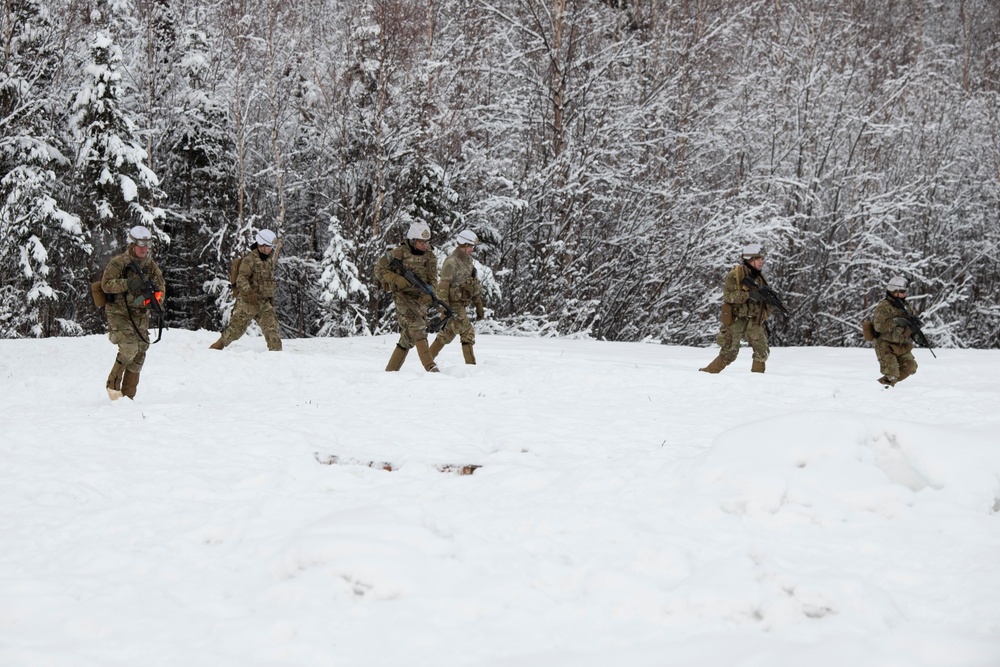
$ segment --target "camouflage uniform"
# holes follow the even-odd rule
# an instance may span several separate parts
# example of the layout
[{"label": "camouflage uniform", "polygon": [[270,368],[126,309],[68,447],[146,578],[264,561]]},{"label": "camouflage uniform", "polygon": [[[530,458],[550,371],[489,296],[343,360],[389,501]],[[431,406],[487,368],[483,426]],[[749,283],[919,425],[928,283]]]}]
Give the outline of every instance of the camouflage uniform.
[{"label": "camouflage uniform", "polygon": [[424,354],[427,349],[428,308],[432,302],[431,296],[414,287],[400,274],[390,266],[390,256],[400,260],[405,268],[411,271],[433,289],[437,287],[437,261],[434,252],[429,248],[422,252],[416,249],[407,241],[381,255],[373,271],[377,280],[383,288],[392,293],[397,315],[400,332],[397,348],[401,352],[395,352],[387,370],[397,370],[409,349],[417,347],[426,370],[437,370],[432,358],[428,356],[429,364],[425,361]]},{"label": "camouflage uniform", "polygon": [[897,324],[897,318],[906,318],[905,305],[903,300],[887,293],[885,298],[876,306],[873,314],[872,323],[877,336],[874,342],[874,347],[884,378],[883,384],[894,384],[916,373],[917,363],[912,353],[913,347],[910,331],[907,327]]},{"label": "camouflage uniform", "polygon": [[241,260],[235,290],[238,297],[229,324],[221,335],[222,347],[227,346],[242,337],[252,320],[256,320],[263,333],[269,350],[274,351],[283,350],[274,303],[276,289],[274,251],[268,255],[264,255],[258,251],[256,242]]},{"label": "camouflage uniform", "polygon": [[440,342],[441,347],[448,344],[458,335],[463,346],[472,346],[475,342],[475,333],[467,313],[468,305],[475,303],[478,315],[482,311],[481,288],[471,256],[458,247],[446,259],[442,265],[441,278],[437,292],[439,299],[447,303],[454,313],[447,326],[438,334],[435,346]]},{"label": "camouflage uniform", "polygon": [[750,299],[750,288],[743,284],[744,277],[749,275],[758,286],[765,287],[767,283],[762,273],[744,263],[735,266],[726,276],[723,288],[723,301],[732,311],[732,322],[728,324],[724,322],[715,340],[721,349],[717,358],[704,371],[718,373],[738,357],[741,340],[746,340],[753,349],[753,358],[752,371],[763,372],[765,363],[769,356],[769,348],[764,323],[769,315],[769,307],[764,303]]},{"label": "camouflage uniform", "polygon": [[110,341],[119,346],[116,360],[106,385],[110,395],[113,399],[123,395],[134,398],[139,377],[149,345],[149,319],[148,308],[141,290],[129,285],[129,279],[135,277],[135,270],[131,265],[134,261],[144,276],[151,281],[161,295],[161,308],[165,294],[165,284],[162,273],[155,261],[148,254],[140,260],[135,254],[131,243],[124,252],[111,258],[102,276],[101,287],[107,298],[105,310],[107,316]]}]

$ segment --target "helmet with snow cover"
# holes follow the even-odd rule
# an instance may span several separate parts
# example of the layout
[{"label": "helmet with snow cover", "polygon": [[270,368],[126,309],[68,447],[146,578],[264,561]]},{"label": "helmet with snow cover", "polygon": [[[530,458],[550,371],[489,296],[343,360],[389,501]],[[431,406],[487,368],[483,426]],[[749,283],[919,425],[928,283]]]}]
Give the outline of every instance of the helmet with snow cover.
[{"label": "helmet with snow cover", "polygon": [[742,258],[746,260],[751,260],[765,257],[766,253],[760,244],[754,243],[744,246],[742,253]]},{"label": "helmet with snow cover", "polygon": [[468,229],[461,231],[456,238],[457,243],[461,245],[474,245],[478,244],[478,238],[475,233]]},{"label": "helmet with snow cover", "polygon": [[886,286],[886,290],[891,293],[899,291],[905,292],[907,289],[907,282],[905,278],[901,276],[893,276],[888,282]]},{"label": "helmet with snow cover", "polygon": [[272,231],[268,229],[262,229],[256,234],[255,240],[258,246],[274,246],[276,238],[276,234]]},{"label": "helmet with snow cover", "polygon": [[408,230],[406,239],[411,240],[429,241],[431,237],[431,232],[427,223],[422,221],[416,221],[411,224]]},{"label": "helmet with snow cover", "polygon": [[144,247],[149,245],[152,240],[151,232],[145,226],[133,226],[128,233],[128,240],[130,244]]}]

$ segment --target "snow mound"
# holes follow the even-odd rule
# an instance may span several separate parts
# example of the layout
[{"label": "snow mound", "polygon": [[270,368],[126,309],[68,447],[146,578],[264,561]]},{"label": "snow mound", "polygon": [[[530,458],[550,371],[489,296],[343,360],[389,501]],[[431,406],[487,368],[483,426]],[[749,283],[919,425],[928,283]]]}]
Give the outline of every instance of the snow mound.
[{"label": "snow mound", "polygon": [[852,520],[859,512],[870,512],[893,519],[917,505],[948,504],[975,514],[996,512],[1000,495],[1000,448],[991,446],[988,437],[977,432],[853,414],[808,411],[751,422],[719,434],[711,447],[693,462],[683,492],[704,505],[713,506],[726,513],[762,518],[770,516],[795,517],[817,523]]}]

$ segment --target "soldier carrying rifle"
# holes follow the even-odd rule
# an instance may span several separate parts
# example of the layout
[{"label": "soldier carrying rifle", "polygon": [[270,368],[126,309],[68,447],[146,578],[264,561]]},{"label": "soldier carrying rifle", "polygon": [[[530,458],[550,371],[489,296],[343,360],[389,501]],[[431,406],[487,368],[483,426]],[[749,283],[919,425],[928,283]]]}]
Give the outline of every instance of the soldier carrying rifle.
[{"label": "soldier carrying rifle", "polygon": [[[421,362],[427,372],[440,372],[428,345],[428,308],[434,304],[436,296],[433,290],[437,287],[438,273],[436,256],[430,247],[431,231],[426,222],[418,221],[410,225],[405,242],[387,251],[377,261],[374,272],[377,280],[384,289],[392,293],[400,330],[399,340],[386,367],[386,371],[399,371],[410,349],[416,347]],[[404,274],[409,274],[422,288],[412,283]]]},{"label": "soldier carrying rifle", "polygon": [[887,387],[892,386],[917,372],[917,363],[912,353],[915,339],[921,341],[925,346],[929,347],[920,329],[920,322],[908,312],[905,302],[907,291],[907,281],[901,276],[895,276],[887,282],[885,298],[875,306],[872,321],[874,332],[874,347],[883,375],[877,381]]},{"label": "soldier carrying rifle", "polygon": [[710,373],[719,373],[737,358],[742,340],[746,340],[753,349],[752,372],[764,373],[769,353],[767,334],[764,323],[773,308],[788,313],[779,298],[769,287],[762,273],[765,253],[761,245],[753,243],[743,247],[742,262],[731,269],[724,280],[721,325],[716,341],[721,348],[717,357],[707,366],[698,370]]},{"label": "soldier carrying rifle", "polygon": [[124,396],[134,400],[140,375],[150,343],[149,334],[150,311],[154,312],[159,320],[161,334],[165,285],[162,272],[150,254],[152,234],[145,226],[133,226],[128,233],[128,245],[123,252],[111,258],[104,271],[100,285],[108,322],[109,339],[119,347],[115,361],[106,383],[107,393],[112,401]]}]

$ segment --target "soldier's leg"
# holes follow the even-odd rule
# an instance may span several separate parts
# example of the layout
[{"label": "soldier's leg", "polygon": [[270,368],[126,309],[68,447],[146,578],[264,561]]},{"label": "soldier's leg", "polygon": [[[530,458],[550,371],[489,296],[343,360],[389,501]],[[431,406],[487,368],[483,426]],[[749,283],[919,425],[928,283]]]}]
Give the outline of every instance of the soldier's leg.
[{"label": "soldier's leg", "polygon": [[459,311],[456,311],[456,318],[458,322],[456,326],[460,337],[464,360],[467,365],[476,365],[476,360],[474,352],[475,336],[475,332],[466,312],[466,308],[462,306]]},{"label": "soldier's leg", "polygon": [[110,399],[115,400],[121,398],[123,394],[121,390],[121,386],[126,367],[126,363],[123,362],[117,353],[115,361],[106,382],[106,389]]},{"label": "soldier's leg", "polygon": [[252,307],[241,298],[237,302],[230,319],[229,325],[223,331],[221,337],[223,347],[226,347],[244,335],[249,324],[256,314],[257,309]]},{"label": "soldier's leg", "polygon": [[896,358],[899,368],[899,374],[897,382],[901,381],[917,372],[917,363],[912,353],[912,348]]},{"label": "soldier's leg", "polygon": [[747,327],[745,334],[747,341],[753,349],[753,358],[751,371],[761,373],[765,372],[765,364],[769,356],[769,348],[767,338],[766,331],[763,325],[750,322]]},{"label": "soldier's leg", "polygon": [[399,371],[408,353],[408,348],[404,348],[397,344],[394,348],[391,356],[385,370],[389,372]]},{"label": "soldier's leg", "polygon": [[396,308],[397,321],[400,331],[399,339],[393,351],[385,370],[389,372],[399,371],[409,351],[414,345],[409,335],[405,320],[402,314],[401,308],[406,308],[405,301],[399,297],[394,300]]},{"label": "soldier's leg", "polygon": [[128,371],[126,371],[123,377],[121,390],[123,395],[131,399],[135,398],[138,382],[139,384],[139,373]]},{"label": "soldier's leg", "polygon": [[458,330],[456,324],[456,318],[452,317],[449,321],[446,327],[440,330],[430,347],[430,353],[434,359],[445,346],[451,342],[458,334]]},{"label": "soldier's leg", "polygon": [[140,337],[135,335],[137,351],[128,364],[122,379],[121,391],[123,395],[131,399],[135,398],[140,373],[142,369],[149,346],[148,318],[143,317],[140,322],[139,331]]},{"label": "soldier's leg", "polygon": [[268,350],[273,351],[282,351],[282,343],[279,333],[279,325],[274,307],[274,302],[268,299],[261,303],[260,309],[256,317],[257,322],[261,328],[267,344]]},{"label": "soldier's leg", "polygon": [[401,329],[401,342],[404,337],[416,348],[422,364],[427,372],[440,372],[430,352],[429,345],[427,341],[427,306],[417,301],[406,299],[397,299],[397,312]]},{"label": "soldier's leg", "polygon": [[117,314],[108,314],[109,340],[118,347],[115,361],[106,382],[106,389],[111,400],[116,400],[122,396],[121,386],[124,374],[126,370],[138,352],[138,340],[127,319]]},{"label": "soldier's leg", "polygon": [[741,322],[745,322],[745,320],[736,320],[730,324],[722,326],[716,338],[716,342],[721,348],[716,358],[705,367],[698,369],[701,371],[715,374],[720,372],[736,359],[739,351],[739,345],[742,329],[739,329],[740,333],[734,334],[734,328],[738,328]]},{"label": "soldier's leg", "polygon": [[880,371],[883,377],[878,380],[883,384],[894,384],[898,379],[900,371],[898,360],[892,349],[892,344],[888,342],[877,339],[874,344],[874,348],[880,365]]},{"label": "soldier's leg", "polygon": [[737,359],[740,349],[740,343],[744,336],[749,320],[743,318],[734,320],[731,325],[722,328],[717,336],[716,341],[721,348],[719,354],[725,365],[727,366]]}]

